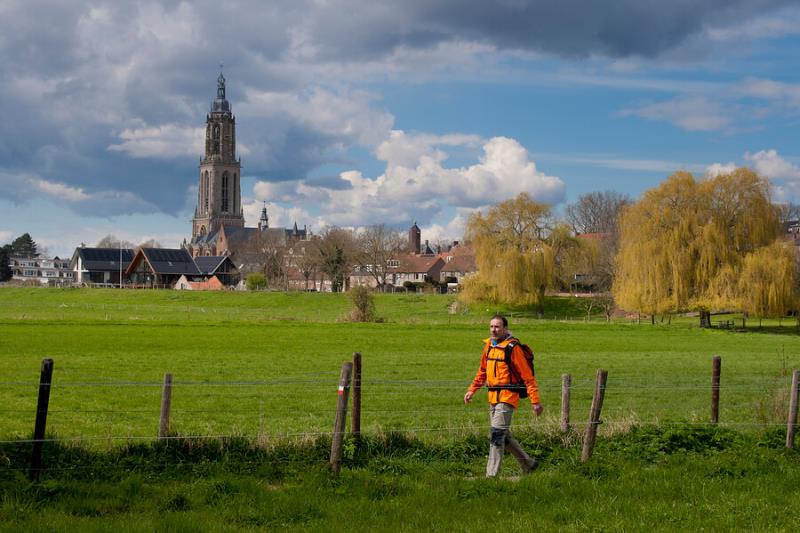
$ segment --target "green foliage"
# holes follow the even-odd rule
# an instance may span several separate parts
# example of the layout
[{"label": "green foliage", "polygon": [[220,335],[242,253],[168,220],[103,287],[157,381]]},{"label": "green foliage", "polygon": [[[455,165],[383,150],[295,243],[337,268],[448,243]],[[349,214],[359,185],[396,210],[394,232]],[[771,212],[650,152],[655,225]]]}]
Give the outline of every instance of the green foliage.
[{"label": "green foliage", "polygon": [[28,232],[15,239],[11,244],[11,254],[16,256],[31,257],[38,257],[37,245]]},{"label": "green foliage", "polygon": [[4,245],[0,250],[0,282],[10,280],[13,274],[9,265],[11,245]]},{"label": "green foliage", "polygon": [[552,244],[547,238],[550,209],[548,205],[533,201],[526,193],[492,206],[485,216],[479,212],[471,216],[468,225],[466,238],[471,242],[476,254],[478,272],[465,279],[459,296],[469,303],[481,302],[502,303],[513,305],[543,305],[546,290],[552,287],[555,279],[555,256]]},{"label": "green foliage", "polygon": [[[759,437],[713,428],[662,429],[644,426],[612,439],[599,438],[594,457],[586,464],[579,464],[580,442],[563,445],[559,438],[520,436],[543,464],[530,476],[518,478],[518,468],[510,455],[506,457],[501,480],[484,480],[486,436],[455,439],[443,444],[430,444],[405,435],[366,436],[360,446],[368,451],[360,464],[344,466],[339,479],[331,480],[326,464],[331,442],[323,439],[291,447],[283,445],[267,448],[223,440],[177,440],[168,445],[153,443],[103,451],[87,450],[77,453],[62,445],[60,469],[50,471],[40,483],[30,483],[16,468],[27,465],[28,453],[22,454],[0,473],[0,529],[11,531],[158,530],[182,531],[273,530],[396,530],[399,523],[407,530],[496,530],[499,518],[510,531],[529,531],[532,524],[544,531],[584,530],[586,523],[599,530],[741,530],[789,531],[796,528],[796,488],[800,482],[800,452],[784,450],[776,438],[774,446]],[[280,465],[281,476],[262,476],[261,465]]]},{"label": "green foliage", "polygon": [[760,318],[785,316],[788,311],[797,307],[795,272],[797,261],[793,245],[777,242],[771,245],[761,248],[745,257],[738,288],[741,295],[741,303],[743,310],[753,316]]},{"label": "green foliage", "polygon": [[264,275],[260,273],[252,273],[247,276],[246,285],[248,290],[261,290],[266,288],[267,284],[266,279]]},{"label": "green foliage", "polygon": [[[617,275],[613,287],[614,297],[622,308],[652,314],[684,311],[691,309],[706,311],[714,309],[736,308],[739,304],[738,280],[748,256],[775,242],[780,232],[779,209],[771,203],[768,182],[747,168],[740,168],[729,174],[698,181],[689,172],[678,172],[657,187],[645,192],[640,201],[624,211],[620,223],[621,236]],[[761,284],[750,284],[749,290],[772,290]]]},{"label": "green foliage", "polygon": [[373,293],[366,286],[357,286],[352,288],[348,292],[348,296],[352,303],[352,308],[350,314],[350,319],[355,322],[371,322],[375,320],[375,305]]}]

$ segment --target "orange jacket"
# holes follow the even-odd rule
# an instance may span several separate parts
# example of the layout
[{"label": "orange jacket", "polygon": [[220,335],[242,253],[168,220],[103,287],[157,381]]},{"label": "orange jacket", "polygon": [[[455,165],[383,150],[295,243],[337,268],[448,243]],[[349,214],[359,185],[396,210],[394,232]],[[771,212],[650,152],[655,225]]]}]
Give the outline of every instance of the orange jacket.
[{"label": "orange jacket", "polygon": [[[485,347],[483,352],[479,369],[468,390],[474,393],[485,385],[492,387],[511,383],[512,379],[511,373],[505,361],[505,348],[508,343],[516,339],[509,337],[493,346],[491,344],[490,339],[484,339]],[[527,363],[524,354],[518,344],[512,349],[511,358],[515,372],[520,375],[526,386],[531,404],[539,404],[538,386],[536,380]],[[519,393],[507,390],[489,390],[488,395],[489,404],[507,403],[517,407],[519,402]]]}]

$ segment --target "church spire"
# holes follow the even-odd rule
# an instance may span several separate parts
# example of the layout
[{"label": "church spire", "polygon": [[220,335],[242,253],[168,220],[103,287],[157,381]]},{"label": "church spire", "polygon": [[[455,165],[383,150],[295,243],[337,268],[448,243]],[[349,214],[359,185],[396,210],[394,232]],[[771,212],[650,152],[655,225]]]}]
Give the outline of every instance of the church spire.
[{"label": "church spire", "polygon": [[258,229],[262,231],[269,228],[269,221],[266,207],[266,203],[265,201],[262,209],[261,216],[259,223]]},{"label": "church spire", "polygon": [[222,71],[223,65],[220,63],[220,73],[217,82],[217,95],[212,105],[212,112],[221,112],[230,113],[231,109],[230,105],[226,98],[225,78]]}]

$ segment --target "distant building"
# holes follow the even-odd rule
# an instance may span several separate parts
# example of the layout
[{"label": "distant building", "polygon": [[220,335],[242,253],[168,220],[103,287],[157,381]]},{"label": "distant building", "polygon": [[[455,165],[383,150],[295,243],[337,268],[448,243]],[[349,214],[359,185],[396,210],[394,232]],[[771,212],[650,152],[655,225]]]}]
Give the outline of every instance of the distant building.
[{"label": "distant building", "polygon": [[245,227],[241,199],[241,162],[236,155],[236,121],[226,94],[226,81],[221,72],[217,81],[217,93],[206,119],[205,153],[200,163],[197,202],[192,224],[192,237],[181,245],[192,257],[215,256],[229,256],[242,278],[253,272],[258,272],[263,269],[265,253],[276,247],[285,248],[295,242],[307,240],[311,234],[305,226],[300,230],[295,222],[293,229],[270,228],[266,204],[262,210],[258,227]]},{"label": "distant building", "polygon": [[120,277],[132,259],[134,254],[132,249],[108,248],[98,248],[78,247],[73,254],[68,267],[73,271],[73,282],[84,284],[108,284],[116,286],[120,285]]},{"label": "distant building", "polygon": [[66,259],[61,259],[57,256],[53,258],[11,256],[8,263],[12,273],[12,279],[19,281],[36,282],[42,285],[49,286],[59,286],[72,284],[74,274],[70,268],[70,261]]},{"label": "distant building", "polygon": [[474,252],[471,247],[460,243],[457,241],[447,250],[440,252],[439,256],[442,257],[445,263],[440,272],[440,282],[445,283],[453,283],[460,284],[465,276],[477,271],[477,267]]},{"label": "distant building", "polygon": [[234,286],[239,283],[241,277],[238,269],[229,256],[205,256],[193,258],[201,277],[209,279],[216,278],[222,285],[230,287]]},{"label": "distant building", "polygon": [[126,276],[134,286],[145,287],[151,287],[172,288],[181,277],[192,278],[202,277],[200,271],[186,249],[139,248],[125,271]]},{"label": "distant building", "polygon": [[184,275],[182,275],[175,284],[173,288],[177,290],[212,291],[217,291],[226,289],[226,287],[216,276],[200,281],[191,281]]}]

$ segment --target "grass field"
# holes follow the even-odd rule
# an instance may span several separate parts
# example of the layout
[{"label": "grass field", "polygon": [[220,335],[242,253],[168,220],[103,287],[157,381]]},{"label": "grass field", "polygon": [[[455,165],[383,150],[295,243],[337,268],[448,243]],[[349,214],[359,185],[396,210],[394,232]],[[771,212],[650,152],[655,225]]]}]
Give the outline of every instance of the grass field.
[{"label": "grass field", "polygon": [[[415,430],[435,438],[482,430],[485,423],[483,396],[466,408],[459,400],[476,369],[488,318],[494,309],[473,309],[467,313],[449,314],[449,296],[380,295],[376,305],[385,323],[354,324],[342,321],[349,307],[343,295],[294,293],[224,294],[159,291],[5,289],[0,292],[0,373],[1,437],[23,437],[31,432],[41,358],[53,357],[55,366],[49,429],[60,437],[96,440],[103,446],[120,439],[152,437],[157,425],[163,373],[173,373],[173,430],[184,435],[242,435],[266,437],[327,432],[331,426],[341,363],[357,351],[363,353],[363,425],[366,431]],[[667,325],[584,322],[579,310],[572,308],[573,320],[538,320],[518,314],[512,322],[512,331],[534,347],[546,415],[535,421],[528,410],[521,410],[518,423],[535,430],[551,427],[558,421],[561,374],[573,375],[573,420],[583,420],[588,409],[596,369],[603,367],[610,373],[604,411],[605,433],[636,423],[708,421],[711,355],[723,356],[721,421],[748,428],[784,422],[790,370],[800,367],[800,339],[794,326],[758,328],[745,332],[700,329],[687,319]],[[559,301],[563,313],[569,317],[569,305]]]},{"label": "grass field", "polygon": [[[780,452],[791,370],[800,368],[800,336],[792,323],[751,323],[748,331],[698,329],[693,318],[675,318],[671,324],[585,322],[578,301],[551,299],[543,321],[527,310],[505,310],[512,318],[511,331],[534,347],[545,414],[537,420],[526,407],[515,415],[515,432],[547,466],[517,483],[488,484],[480,478],[485,454],[486,410],[483,392],[467,407],[460,400],[476,369],[488,319],[495,309],[476,307],[451,313],[451,295],[377,295],[376,304],[382,323],[354,324],[342,320],[350,306],[343,295],[303,293],[204,293],[155,291],[4,289],[0,291],[0,466],[5,459],[0,529],[53,529],[56,523],[72,529],[173,530],[220,530],[285,526],[305,530],[367,529],[402,524],[407,530],[490,529],[502,515],[513,532],[538,524],[546,529],[716,529],[789,530],[797,517],[798,452]],[[371,439],[400,433],[414,442],[350,465],[339,482],[328,482],[324,471],[325,439],[332,426],[340,366],[357,350],[364,356],[362,431]],[[124,467],[83,477],[70,470],[52,470],[38,486],[22,483],[20,464],[29,445],[13,443],[32,434],[39,369],[43,356],[56,361],[47,428],[83,472],[125,455]],[[557,432],[561,374],[573,375],[572,418],[578,431],[585,424],[596,369],[609,370],[600,443],[590,466],[578,466],[576,434],[563,443]],[[126,462],[142,445],[148,454],[162,454],[152,440],[157,430],[163,373],[173,373],[172,433],[200,437],[181,445],[203,451],[198,462],[184,456],[175,472]],[[263,451],[291,445],[309,455],[302,465],[264,472],[262,457],[241,456],[227,464],[217,452],[233,436]],[[721,430],[708,428],[711,356],[722,356]],[[515,511],[496,502],[483,506],[497,492]],[[647,438],[638,438],[637,428],[651,428]],[[176,457],[153,459],[175,466]]]}]

